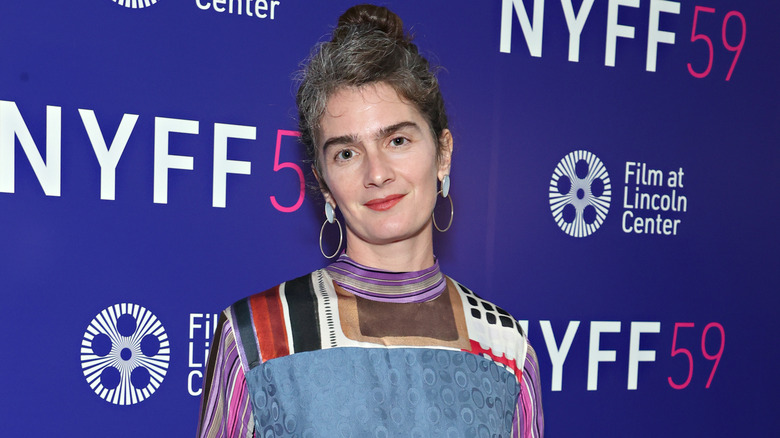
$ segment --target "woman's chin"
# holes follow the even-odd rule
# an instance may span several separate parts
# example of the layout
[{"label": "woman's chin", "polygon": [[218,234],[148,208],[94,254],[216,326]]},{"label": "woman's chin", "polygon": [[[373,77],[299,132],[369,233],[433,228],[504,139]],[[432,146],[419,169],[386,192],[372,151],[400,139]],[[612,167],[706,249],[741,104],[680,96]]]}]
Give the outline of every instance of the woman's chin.
[{"label": "woman's chin", "polygon": [[366,243],[373,245],[385,245],[409,241],[416,239],[423,235],[425,230],[431,227],[414,227],[389,224],[386,224],[378,229],[373,227],[360,235],[354,236]]}]

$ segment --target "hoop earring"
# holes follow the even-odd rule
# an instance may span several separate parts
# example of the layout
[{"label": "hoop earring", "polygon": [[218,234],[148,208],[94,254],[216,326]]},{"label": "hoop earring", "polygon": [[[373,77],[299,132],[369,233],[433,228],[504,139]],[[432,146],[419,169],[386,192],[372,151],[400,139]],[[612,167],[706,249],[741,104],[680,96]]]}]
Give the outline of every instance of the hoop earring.
[{"label": "hoop earring", "polygon": [[450,216],[448,224],[446,228],[442,229],[437,225],[435,217],[435,210],[432,214],[432,218],[433,224],[436,229],[441,232],[445,232],[450,229],[453,221],[454,215],[454,206],[452,198],[449,194],[450,186],[450,179],[449,175],[445,175],[442,180],[442,189],[436,194],[441,194],[443,198],[449,199],[450,203]]},{"label": "hoop earring", "polygon": [[[340,251],[343,241],[343,235],[342,228],[339,221],[335,216],[335,211],[330,203],[326,203],[325,210],[326,215],[326,219],[322,224],[319,236],[319,244],[322,255],[328,259],[334,258]],[[329,256],[330,255],[325,254],[322,241],[324,229],[327,223],[335,223],[337,224],[339,232],[339,243],[337,248],[335,252]]]}]

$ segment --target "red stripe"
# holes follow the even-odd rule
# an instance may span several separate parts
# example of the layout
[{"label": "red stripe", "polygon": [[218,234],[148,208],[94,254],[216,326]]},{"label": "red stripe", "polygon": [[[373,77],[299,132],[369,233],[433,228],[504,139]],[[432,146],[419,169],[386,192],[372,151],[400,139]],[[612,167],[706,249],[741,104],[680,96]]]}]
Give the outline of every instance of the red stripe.
[{"label": "red stripe", "polygon": [[278,286],[263,293],[251,297],[250,302],[253,320],[256,330],[258,342],[260,348],[262,361],[265,361],[279,357],[289,355],[289,348],[287,340],[287,332],[284,320],[280,299]]},{"label": "red stripe", "polygon": [[269,321],[272,331],[274,334],[274,343],[277,354],[275,357],[285,356],[290,354],[290,350],[288,342],[288,334],[285,322],[281,299],[279,292],[278,285],[274,290],[275,293],[271,296],[267,296],[267,305],[269,317]]}]

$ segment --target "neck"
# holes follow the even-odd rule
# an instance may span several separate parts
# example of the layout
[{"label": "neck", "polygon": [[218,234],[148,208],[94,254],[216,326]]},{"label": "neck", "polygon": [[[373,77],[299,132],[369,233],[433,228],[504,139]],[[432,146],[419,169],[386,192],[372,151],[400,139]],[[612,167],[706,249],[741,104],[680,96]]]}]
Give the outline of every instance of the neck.
[{"label": "neck", "polygon": [[434,261],[431,227],[427,227],[417,235],[395,242],[376,244],[365,241],[356,236],[347,227],[347,244],[346,253],[353,260],[360,264],[393,272],[405,272],[422,270],[432,266]]},{"label": "neck", "polygon": [[438,262],[434,261],[434,265],[422,270],[407,272],[392,272],[360,264],[351,259],[347,254],[342,254],[339,259],[326,267],[334,283],[339,286],[345,291],[368,300],[375,301],[401,303],[421,303],[438,298],[447,287],[445,278],[441,273]]}]

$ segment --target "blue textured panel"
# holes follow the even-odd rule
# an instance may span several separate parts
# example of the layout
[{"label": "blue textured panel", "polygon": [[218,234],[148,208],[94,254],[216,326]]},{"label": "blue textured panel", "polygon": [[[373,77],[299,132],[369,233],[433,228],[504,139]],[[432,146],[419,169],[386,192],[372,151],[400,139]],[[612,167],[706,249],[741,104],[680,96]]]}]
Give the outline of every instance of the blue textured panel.
[{"label": "blue textured panel", "polygon": [[426,437],[508,437],[511,431],[512,417],[519,389],[515,376],[493,362],[469,353],[418,348],[386,349],[337,348],[297,354],[269,361],[251,371],[246,377],[256,414],[256,429],[260,436],[382,437],[399,436]]}]

